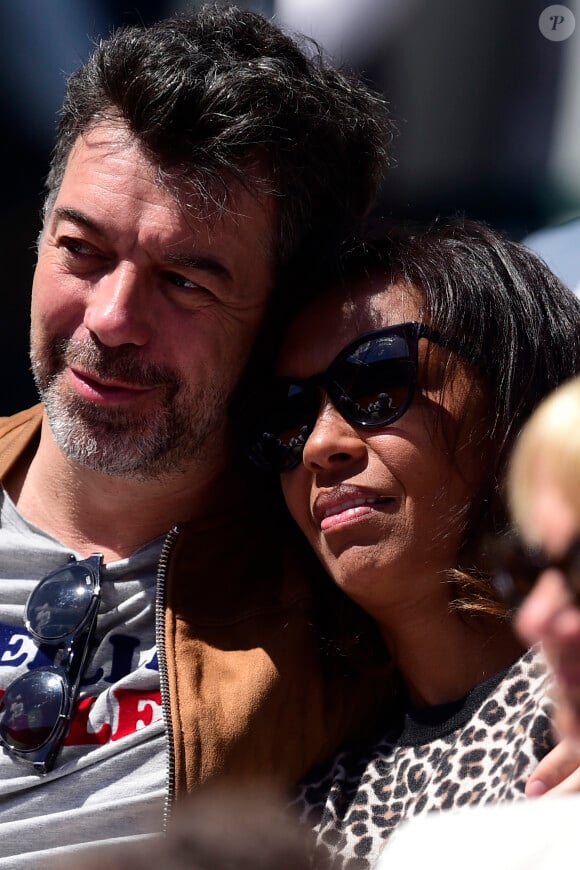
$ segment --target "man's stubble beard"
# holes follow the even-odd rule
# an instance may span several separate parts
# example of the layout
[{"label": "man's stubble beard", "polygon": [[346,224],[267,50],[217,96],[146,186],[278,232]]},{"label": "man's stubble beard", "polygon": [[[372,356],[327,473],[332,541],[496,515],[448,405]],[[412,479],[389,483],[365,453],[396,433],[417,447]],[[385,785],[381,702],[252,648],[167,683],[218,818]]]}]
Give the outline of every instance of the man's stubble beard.
[{"label": "man's stubble beard", "polygon": [[[86,468],[107,475],[142,481],[147,481],[174,475],[187,468],[205,462],[221,441],[221,435],[226,424],[228,393],[224,386],[213,383],[193,389],[185,387],[176,372],[166,367],[143,363],[137,360],[133,349],[100,347],[95,344],[75,342],[71,340],[47,341],[38,347],[33,335],[31,346],[31,360],[34,379],[55,441],[68,458]],[[155,386],[160,396],[156,409],[148,413],[94,404],[63,388],[62,376],[65,366],[71,363],[98,376],[141,386]]]}]

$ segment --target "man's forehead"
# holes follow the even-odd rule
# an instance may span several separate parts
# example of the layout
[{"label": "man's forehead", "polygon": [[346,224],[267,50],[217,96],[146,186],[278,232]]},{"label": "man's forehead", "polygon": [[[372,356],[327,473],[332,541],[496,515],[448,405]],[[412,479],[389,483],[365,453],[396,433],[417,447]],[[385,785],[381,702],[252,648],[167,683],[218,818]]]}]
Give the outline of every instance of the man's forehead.
[{"label": "man's forehead", "polygon": [[266,157],[258,151],[241,158],[237,170],[230,169],[219,172],[194,163],[172,162],[166,157],[157,155],[134,135],[120,118],[112,117],[97,122],[77,137],[71,149],[67,163],[66,170],[78,164],[125,158],[129,155],[150,174],[151,179],[163,189],[172,194],[182,207],[210,222],[223,220],[235,222],[243,219],[250,205],[274,212],[275,194],[271,172]]},{"label": "man's forehead", "polygon": [[201,233],[209,244],[225,234],[234,239],[241,237],[250,242],[257,253],[265,255],[274,267],[276,259],[279,212],[277,200],[271,193],[265,169],[259,161],[253,160],[250,165],[254,176],[243,180],[230,173],[222,178],[216,178],[203,172],[203,168],[162,165],[120,120],[114,119],[98,123],[78,137],[71,150],[57,200],[61,200],[63,192],[68,192],[70,185],[78,182],[99,183],[99,179],[124,174],[128,164],[133,174],[162,193],[171,211],[173,202],[176,219],[187,227],[197,239]]}]

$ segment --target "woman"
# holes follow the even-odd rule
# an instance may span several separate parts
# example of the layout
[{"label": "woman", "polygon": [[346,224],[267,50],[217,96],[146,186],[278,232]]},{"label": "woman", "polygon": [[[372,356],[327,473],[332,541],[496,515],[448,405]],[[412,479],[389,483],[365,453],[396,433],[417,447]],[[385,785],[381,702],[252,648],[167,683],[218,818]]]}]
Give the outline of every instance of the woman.
[{"label": "woman", "polygon": [[402,819],[428,810],[520,797],[530,771],[551,746],[546,674],[537,650],[524,654],[478,556],[480,539],[505,527],[502,488],[507,456],[520,426],[543,395],[580,368],[580,304],[530,251],[473,222],[450,221],[427,228],[393,232],[381,242],[359,246],[347,256],[341,277],[295,319],[282,346],[276,382],[261,392],[251,454],[260,466],[281,472],[282,488],[289,510],[336,584],[374,619],[391,656],[399,680],[398,716],[390,709],[376,725],[374,738],[351,746],[311,774],[295,799],[334,867],[371,868],[387,838]]}]

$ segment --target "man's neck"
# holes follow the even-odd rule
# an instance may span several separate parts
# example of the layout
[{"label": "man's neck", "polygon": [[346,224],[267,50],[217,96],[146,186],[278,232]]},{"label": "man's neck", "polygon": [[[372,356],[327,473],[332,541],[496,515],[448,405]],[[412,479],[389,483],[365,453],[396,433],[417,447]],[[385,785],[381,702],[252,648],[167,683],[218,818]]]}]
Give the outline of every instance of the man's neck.
[{"label": "man's neck", "polygon": [[[110,476],[85,468],[70,460],[57,445],[44,419],[38,448],[34,455],[15,467],[3,484],[20,512],[26,519],[83,555],[98,551],[109,561],[128,556],[144,544],[165,533],[175,524],[193,519],[212,510],[222,487],[218,484],[225,466],[207,456],[179,469],[173,474],[149,480],[140,480]],[[225,447],[213,451],[212,456],[225,456]]]}]

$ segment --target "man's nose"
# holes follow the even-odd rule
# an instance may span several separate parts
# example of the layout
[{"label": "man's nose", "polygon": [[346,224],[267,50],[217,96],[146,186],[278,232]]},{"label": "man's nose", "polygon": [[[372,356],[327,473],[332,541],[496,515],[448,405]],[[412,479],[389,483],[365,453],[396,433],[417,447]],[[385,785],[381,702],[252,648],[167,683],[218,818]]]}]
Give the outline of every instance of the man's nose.
[{"label": "man's nose", "polygon": [[145,282],[133,265],[121,262],[116,268],[100,278],[90,291],[85,310],[84,321],[85,327],[98,338],[103,345],[114,347],[126,344],[144,346],[151,337],[153,326],[153,317],[151,309],[151,300],[147,291]]}]

